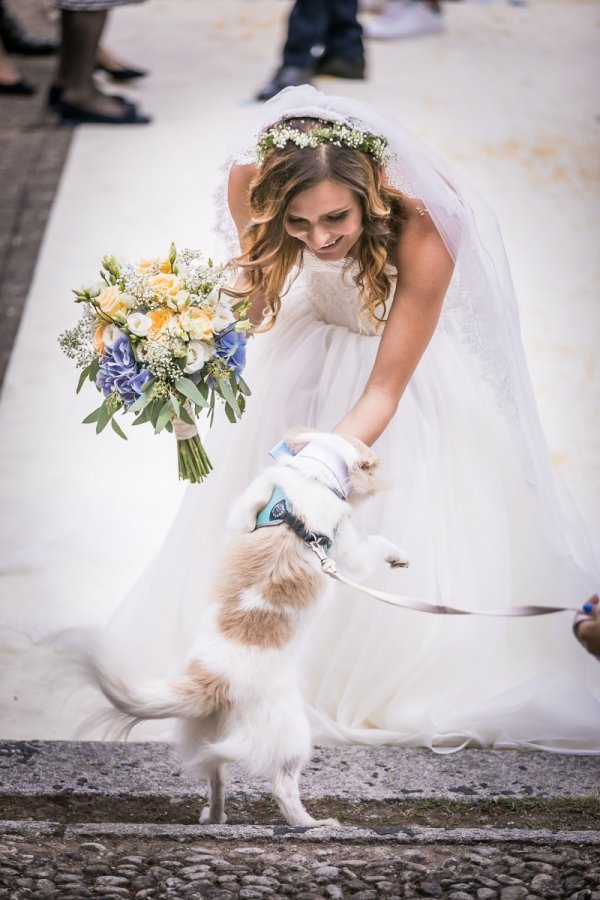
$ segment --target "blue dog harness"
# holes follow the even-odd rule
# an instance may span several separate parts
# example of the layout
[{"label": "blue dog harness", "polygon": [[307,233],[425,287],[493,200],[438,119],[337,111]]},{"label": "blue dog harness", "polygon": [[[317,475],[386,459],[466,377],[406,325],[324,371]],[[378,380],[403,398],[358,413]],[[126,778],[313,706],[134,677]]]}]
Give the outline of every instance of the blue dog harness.
[{"label": "blue dog harness", "polygon": [[309,531],[301,520],[294,514],[292,506],[280,486],[275,486],[269,502],[258,512],[255,530],[262,527],[286,524],[307,544],[311,546],[317,545],[328,551],[332,544],[332,539],[325,535]]},{"label": "blue dog harness", "polygon": [[285,521],[285,517],[291,513],[290,504],[282,490],[279,486],[275,486],[273,493],[268,503],[258,514],[256,522],[256,527],[272,526],[281,524]]}]

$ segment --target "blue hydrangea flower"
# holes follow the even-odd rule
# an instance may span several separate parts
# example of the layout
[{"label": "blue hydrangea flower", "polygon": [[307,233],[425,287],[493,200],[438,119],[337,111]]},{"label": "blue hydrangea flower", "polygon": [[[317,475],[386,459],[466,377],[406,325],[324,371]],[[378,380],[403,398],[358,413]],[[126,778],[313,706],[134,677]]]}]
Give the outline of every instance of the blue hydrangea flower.
[{"label": "blue hydrangea flower", "polygon": [[225,330],[216,336],[216,356],[226,361],[234,370],[236,377],[240,376],[245,366],[246,360],[246,346],[247,340],[245,334],[237,332],[232,327]]},{"label": "blue hydrangea flower", "polygon": [[100,365],[96,383],[106,397],[116,391],[125,406],[130,406],[141,395],[143,386],[152,376],[148,370],[143,369],[139,372],[129,339],[124,335],[114,345],[104,357]]}]

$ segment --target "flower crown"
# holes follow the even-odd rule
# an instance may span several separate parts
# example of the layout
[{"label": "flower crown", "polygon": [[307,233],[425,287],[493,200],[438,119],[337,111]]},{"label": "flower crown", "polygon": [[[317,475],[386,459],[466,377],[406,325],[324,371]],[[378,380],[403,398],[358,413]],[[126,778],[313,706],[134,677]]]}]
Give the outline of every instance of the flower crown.
[{"label": "flower crown", "polygon": [[321,144],[330,143],[340,146],[344,145],[372,156],[378,163],[383,164],[387,158],[387,138],[380,136],[376,136],[358,128],[352,128],[345,124],[337,123],[324,123],[304,132],[285,124],[277,124],[262,134],[257,146],[258,162],[262,163],[268,150],[274,148],[283,149],[289,141],[301,148],[315,148]]}]

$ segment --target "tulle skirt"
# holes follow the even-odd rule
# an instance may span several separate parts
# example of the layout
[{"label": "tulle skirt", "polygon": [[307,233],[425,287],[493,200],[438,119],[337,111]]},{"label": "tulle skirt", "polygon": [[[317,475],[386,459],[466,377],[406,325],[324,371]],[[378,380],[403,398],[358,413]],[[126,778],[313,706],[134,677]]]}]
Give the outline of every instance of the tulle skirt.
[{"label": "tulle skirt", "polygon": [[[382,459],[385,489],[356,510],[355,523],[361,533],[379,533],[401,545],[412,559],[409,570],[374,572],[368,583],[382,590],[413,594],[427,600],[485,610],[525,603],[579,605],[598,588],[593,557],[577,518],[559,484],[540,484],[524,463],[509,426],[510,408],[503,408],[479,369],[450,310],[442,319],[400,403],[398,412],[374,447]],[[397,609],[337,585],[314,619],[302,649],[301,674],[315,740],[322,742],[390,743],[430,747],[442,753],[465,746],[534,748],[567,752],[600,752],[600,665],[574,640],[569,613],[526,619],[435,616]],[[329,431],[360,396],[375,360],[379,339],[322,320],[300,278],[285,298],[280,319],[270,332],[253,339],[245,377],[253,391],[243,420],[234,426],[218,421],[205,442],[216,469],[204,484],[190,487],[163,548],[108,625],[108,634],[126,640],[128,661],[141,674],[161,676],[180,668],[198,629],[218,566],[226,566],[224,524],[231,505],[268,458],[267,451],[295,423]]]}]

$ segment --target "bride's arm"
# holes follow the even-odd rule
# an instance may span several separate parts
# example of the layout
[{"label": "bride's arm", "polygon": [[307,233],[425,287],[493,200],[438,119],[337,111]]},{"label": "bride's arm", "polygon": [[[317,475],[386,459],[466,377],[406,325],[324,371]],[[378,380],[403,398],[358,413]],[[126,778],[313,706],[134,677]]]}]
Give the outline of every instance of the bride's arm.
[{"label": "bride's arm", "polygon": [[[251,212],[249,204],[249,186],[256,173],[256,167],[252,165],[242,165],[234,164],[231,168],[228,183],[228,203],[232,217],[235,223],[241,245],[246,230],[251,221]],[[263,319],[263,313],[265,302],[262,294],[258,292],[250,297],[249,318],[254,325],[260,325]],[[233,286],[237,289],[242,290],[246,289],[249,285],[246,271],[242,269],[239,274]]]},{"label": "bride's arm", "polygon": [[434,332],[453,271],[453,262],[440,236],[428,215],[421,215],[415,210],[410,214],[397,248],[395,261],[399,275],[388,319],[384,328],[374,366],[361,396],[354,406],[335,427],[336,432],[352,435],[359,438],[369,445],[373,444],[382,433],[395,413],[404,391]]}]

